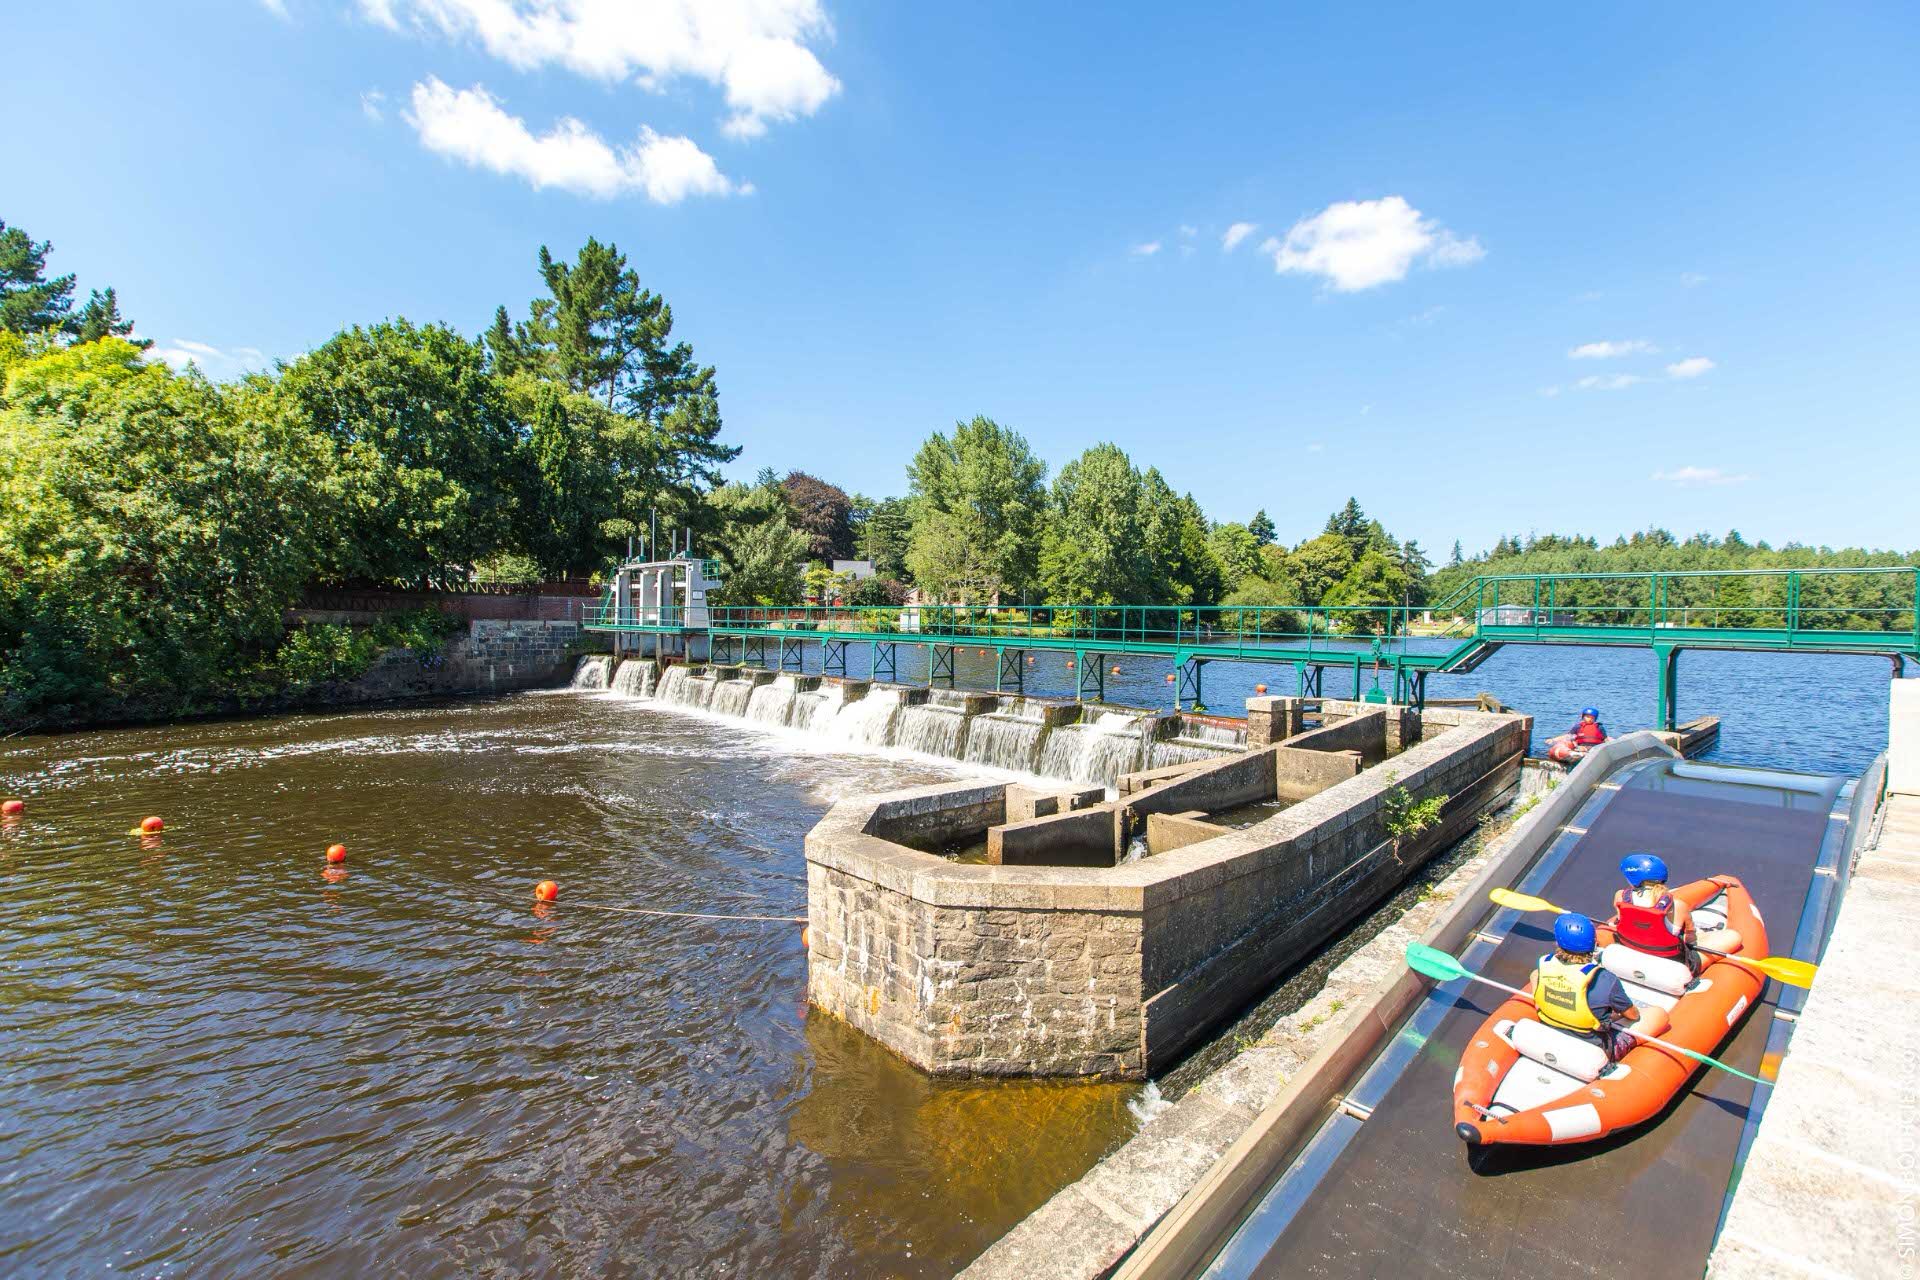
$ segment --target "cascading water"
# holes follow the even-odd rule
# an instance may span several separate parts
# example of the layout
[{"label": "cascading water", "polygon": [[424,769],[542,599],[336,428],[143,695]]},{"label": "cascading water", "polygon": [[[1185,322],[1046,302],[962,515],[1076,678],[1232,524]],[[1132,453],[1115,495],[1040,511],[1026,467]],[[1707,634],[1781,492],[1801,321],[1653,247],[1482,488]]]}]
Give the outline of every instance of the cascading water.
[{"label": "cascading water", "polygon": [[907,706],[898,717],[893,745],[908,750],[954,759],[963,759],[968,725],[964,699],[949,691],[931,691],[926,701]]},{"label": "cascading water", "polygon": [[844,704],[821,729],[822,735],[829,740],[856,746],[883,747],[893,744],[893,729],[902,707],[903,691],[896,688],[872,688],[865,696]]},{"label": "cascading water", "polygon": [[[738,717],[766,728],[788,730],[847,747],[899,749],[993,769],[1111,787],[1120,775],[1165,764],[1212,758],[1243,750],[1243,731],[1232,726],[1181,718],[1177,737],[1155,740],[1155,732],[1173,727],[1150,713],[1084,707],[1079,720],[1061,724],[1062,705],[1041,700],[944,690],[918,691],[892,685],[826,682],[813,689],[800,687],[815,677],[778,676],[717,679],[713,668],[675,664],[662,671],[654,660],[628,659],[612,669],[610,687],[616,692],[681,707]],[[593,679],[583,663],[574,688],[597,688],[580,681]]]},{"label": "cascading water", "polygon": [[1048,734],[1041,753],[1038,773],[1078,781],[1111,784],[1119,775],[1142,769],[1145,765],[1151,718],[1143,714],[1103,711],[1095,713],[1093,719],[1057,727]]},{"label": "cascading water", "polygon": [[1150,767],[1154,768],[1200,762],[1238,753],[1245,750],[1245,726],[1212,723],[1181,717],[1176,737],[1153,741],[1149,753]]},{"label": "cascading water", "polygon": [[656,683],[657,663],[648,659],[628,659],[621,663],[615,672],[610,686],[614,692],[635,697],[647,697],[652,695]]},{"label": "cascading water", "polygon": [[779,727],[788,727],[791,723],[799,694],[792,677],[783,675],[773,681],[754,688],[745,708],[746,718],[757,723]]},{"label": "cascading water", "polygon": [[677,665],[669,668],[660,678],[655,696],[661,701],[677,705],[700,709],[708,707],[712,698],[715,681],[711,678],[697,679],[689,668]]},{"label": "cascading water", "polygon": [[1041,746],[1047,731],[1045,723],[1033,704],[1022,698],[1003,699],[995,711],[972,718],[967,727],[963,758],[969,762],[995,768],[1028,773],[1041,773]]},{"label": "cascading water", "polygon": [[608,689],[613,660],[610,655],[588,655],[581,658],[571,679],[569,686],[572,690],[591,691]]},{"label": "cascading water", "polygon": [[718,680],[714,685],[708,709],[717,714],[744,717],[750,700],[756,688],[755,683],[749,679]]}]

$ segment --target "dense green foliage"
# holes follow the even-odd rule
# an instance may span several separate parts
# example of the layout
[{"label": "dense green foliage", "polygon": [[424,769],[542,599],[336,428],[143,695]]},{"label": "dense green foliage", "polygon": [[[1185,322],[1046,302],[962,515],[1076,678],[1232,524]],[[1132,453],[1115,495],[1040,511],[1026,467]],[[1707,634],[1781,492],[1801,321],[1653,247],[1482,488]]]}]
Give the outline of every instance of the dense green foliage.
[{"label": "dense green foliage", "polygon": [[517,326],[502,312],[482,339],[402,319],[350,328],[272,372],[224,385],[147,360],[113,289],[97,290],[76,314],[73,276],[47,276],[48,245],[0,222],[0,721],[15,725],[158,715],[255,703],[362,670],[378,648],[408,642],[418,628],[285,627],[287,612],[310,586],[460,586],[483,572],[493,579],[597,573],[653,524],[730,528],[738,536],[743,590],[796,599],[804,542],[787,524],[779,497],[754,518],[729,518],[706,498],[738,450],[721,443],[714,372],[672,337],[671,309],[640,283],[616,248],[590,240],[572,264],[539,254],[544,295]]},{"label": "dense green foliage", "polygon": [[924,443],[908,467],[912,524],[905,565],[918,585],[936,599],[959,602],[985,602],[1003,594],[1017,599],[1031,589],[1037,579],[1041,534],[1048,501],[1045,486],[1045,464],[1034,455],[1024,437],[984,416],[957,424],[951,437],[937,431]]}]

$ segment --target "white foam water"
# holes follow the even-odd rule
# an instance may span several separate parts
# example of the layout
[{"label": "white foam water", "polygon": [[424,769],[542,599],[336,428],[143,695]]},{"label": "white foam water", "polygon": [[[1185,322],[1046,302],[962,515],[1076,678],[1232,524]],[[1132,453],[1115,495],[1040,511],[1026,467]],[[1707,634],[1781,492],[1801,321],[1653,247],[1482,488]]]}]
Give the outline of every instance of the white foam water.
[{"label": "white foam water", "polygon": [[597,691],[609,688],[613,659],[610,655],[588,655],[581,658],[571,679],[569,688],[584,691]]}]

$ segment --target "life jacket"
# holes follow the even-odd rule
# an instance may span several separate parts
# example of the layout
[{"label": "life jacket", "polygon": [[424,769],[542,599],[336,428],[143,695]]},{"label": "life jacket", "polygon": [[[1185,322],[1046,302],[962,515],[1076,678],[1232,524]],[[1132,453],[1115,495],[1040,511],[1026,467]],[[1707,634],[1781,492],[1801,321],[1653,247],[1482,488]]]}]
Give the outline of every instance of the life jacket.
[{"label": "life jacket", "polygon": [[1601,1021],[1588,1004],[1587,995],[1599,968],[1596,964],[1576,965],[1563,962],[1550,955],[1542,958],[1536,970],[1533,999],[1541,1021],[1553,1027],[1578,1033],[1590,1033],[1601,1027]]},{"label": "life jacket", "polygon": [[1607,740],[1606,732],[1597,720],[1590,722],[1582,719],[1572,732],[1576,742],[1582,745],[1599,745]]},{"label": "life jacket", "polygon": [[1634,901],[1631,892],[1622,890],[1615,896],[1616,915],[1615,932],[1617,940],[1635,949],[1652,955],[1669,958],[1682,958],[1684,954],[1684,939],[1675,931],[1669,915],[1674,903],[1670,893],[1664,893],[1651,905],[1642,906]]}]

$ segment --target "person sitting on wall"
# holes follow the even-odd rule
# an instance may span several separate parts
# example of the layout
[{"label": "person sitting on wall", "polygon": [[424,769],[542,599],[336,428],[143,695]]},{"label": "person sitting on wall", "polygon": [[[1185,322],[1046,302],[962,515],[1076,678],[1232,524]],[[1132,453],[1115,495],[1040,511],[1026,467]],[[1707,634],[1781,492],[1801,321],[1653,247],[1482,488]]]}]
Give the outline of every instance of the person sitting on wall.
[{"label": "person sitting on wall", "polygon": [[1657,1037],[1668,1028],[1667,1014],[1658,1008],[1638,1009],[1618,978],[1595,962],[1595,925],[1587,916],[1569,912],[1557,917],[1554,929],[1556,950],[1539,961],[1534,974],[1533,999],[1540,1022],[1598,1045],[1616,1062],[1639,1043],[1635,1032]]},{"label": "person sitting on wall", "polygon": [[1683,961],[1697,978],[1704,963],[1696,947],[1697,935],[1689,907],[1669,893],[1667,882],[1669,871],[1665,861],[1652,853],[1636,852],[1623,858],[1619,869],[1630,887],[1615,894],[1615,914],[1610,922],[1618,941],[1644,953]]}]

